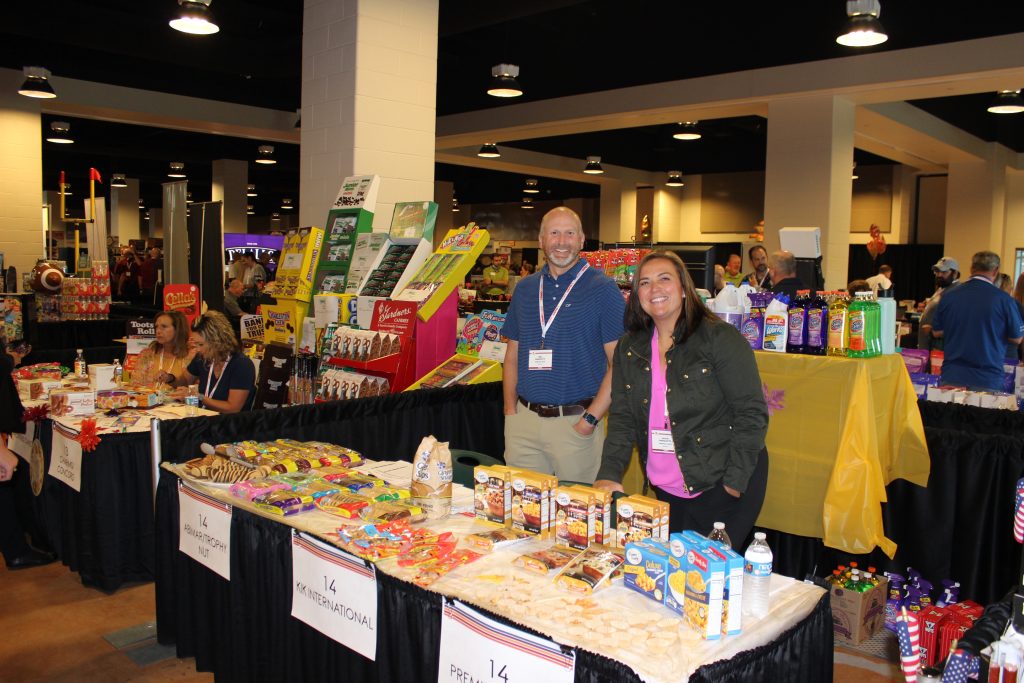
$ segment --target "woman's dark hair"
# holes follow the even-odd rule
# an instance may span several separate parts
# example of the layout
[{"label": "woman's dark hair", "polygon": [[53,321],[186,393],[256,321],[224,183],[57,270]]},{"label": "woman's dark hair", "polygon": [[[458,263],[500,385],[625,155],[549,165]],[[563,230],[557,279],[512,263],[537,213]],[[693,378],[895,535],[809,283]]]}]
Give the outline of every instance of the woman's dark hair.
[{"label": "woman's dark hair", "polygon": [[698,293],[685,265],[675,253],[664,251],[652,251],[642,258],[632,281],[630,295],[626,305],[624,321],[626,331],[635,332],[651,329],[653,321],[650,316],[641,308],[638,286],[641,271],[648,262],[657,259],[668,260],[674,267],[682,285],[683,295],[683,309],[673,333],[676,343],[682,343],[697,330],[701,323],[706,320],[716,322],[720,321],[706,306]]}]

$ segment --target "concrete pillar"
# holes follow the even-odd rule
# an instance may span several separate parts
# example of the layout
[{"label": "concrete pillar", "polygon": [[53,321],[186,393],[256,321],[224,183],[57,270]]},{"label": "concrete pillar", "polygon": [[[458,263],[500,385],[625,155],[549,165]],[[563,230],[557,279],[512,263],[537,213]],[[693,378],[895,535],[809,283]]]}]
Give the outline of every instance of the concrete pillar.
[{"label": "concrete pillar", "polygon": [[[43,220],[43,202],[41,122],[39,101],[16,94],[24,78],[20,71],[0,69],[0,151],[0,221],[0,250],[4,255],[4,268],[14,265],[19,275],[30,270],[44,253]],[[59,181],[55,177],[50,184],[55,188]]]},{"label": "concrete pillar", "polygon": [[778,230],[783,227],[817,227],[821,229],[822,266],[826,288],[841,288],[846,286],[850,243],[851,175],[853,156],[854,104],[839,97],[824,95],[774,101],[769,104],[765,196],[765,246],[769,253],[779,248]]},{"label": "concrete pillar", "polygon": [[247,202],[246,189],[248,181],[248,161],[222,159],[212,161],[212,172],[211,201],[222,201],[223,211],[223,233],[247,233],[247,215],[246,210]]},{"label": "concrete pillar", "polygon": [[139,194],[139,180],[132,178],[126,178],[127,187],[121,188],[111,188],[111,194],[110,213],[111,217],[110,234],[116,236],[118,245],[126,245],[130,239],[140,239],[140,214],[138,206]]},{"label": "concrete pillar", "polygon": [[978,251],[989,250],[997,252],[1004,260],[1011,256],[1004,252],[1004,235],[1006,231],[1007,168],[1008,160],[1005,147],[991,143],[985,160],[952,162],[949,166],[947,189],[944,253],[958,259],[964,274],[968,272],[972,255]]},{"label": "concrete pillar", "polygon": [[344,177],[355,174],[378,174],[382,180],[374,220],[375,230],[389,228],[395,202],[433,199],[438,0],[304,0],[303,37],[301,154],[299,219],[302,225],[322,225]]}]

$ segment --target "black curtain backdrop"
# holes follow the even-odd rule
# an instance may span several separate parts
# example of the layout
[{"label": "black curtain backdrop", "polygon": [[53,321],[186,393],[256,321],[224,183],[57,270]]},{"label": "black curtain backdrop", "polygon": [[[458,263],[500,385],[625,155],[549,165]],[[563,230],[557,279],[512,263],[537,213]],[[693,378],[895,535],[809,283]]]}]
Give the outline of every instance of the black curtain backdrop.
[{"label": "black curtain backdrop", "polygon": [[876,259],[873,259],[864,244],[849,244],[848,277],[849,281],[866,278],[877,274],[880,265],[890,265],[893,269],[893,278],[896,300],[913,299],[918,302],[931,295],[935,292],[934,277],[931,268],[943,255],[943,244],[913,244],[909,245],[893,244],[887,245],[886,251]]},{"label": "black curtain backdrop", "polygon": [[[158,639],[162,644],[175,644],[178,657],[195,657],[197,670],[214,672],[218,683],[238,681],[337,680],[342,671],[346,681],[394,681],[404,683],[429,683],[436,680],[439,654],[442,596],[378,572],[378,632],[376,664],[291,617],[291,530],[287,526],[236,508],[232,514],[231,579],[230,583],[177,551],[178,527],[177,477],[168,474],[160,480],[157,502],[157,525],[165,532],[158,536],[156,590]],[[789,681],[807,683],[830,680],[832,669],[832,619],[826,594],[807,618],[769,645],[741,653],[737,657],[698,669],[690,681]],[[621,663],[578,649],[575,681],[582,683],[639,683],[640,679]],[[488,612],[492,618],[509,623],[501,617]]]}]

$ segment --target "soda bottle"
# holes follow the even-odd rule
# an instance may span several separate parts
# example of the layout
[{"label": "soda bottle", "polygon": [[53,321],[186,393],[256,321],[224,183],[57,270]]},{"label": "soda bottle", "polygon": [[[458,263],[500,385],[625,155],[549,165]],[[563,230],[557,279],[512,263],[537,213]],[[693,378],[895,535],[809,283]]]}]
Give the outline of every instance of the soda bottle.
[{"label": "soda bottle", "polygon": [[878,304],[880,308],[879,334],[880,338],[880,353],[885,354],[892,354],[896,352],[896,302],[893,296],[893,289],[879,289],[878,294]]},{"label": "soda bottle", "polygon": [[806,341],[803,352],[810,355],[824,355],[827,347],[827,321],[828,309],[827,304],[823,296],[824,292],[819,291],[807,301],[806,326]]},{"label": "soda bottle", "polygon": [[847,355],[851,357],[862,358],[870,356],[869,337],[869,326],[867,308],[867,299],[871,292],[856,292],[854,301],[849,304],[848,309],[849,332],[848,351]]},{"label": "soda bottle", "polygon": [[76,357],[74,363],[74,374],[79,378],[88,378],[87,364],[84,358],[84,350],[80,348],[76,350]]},{"label": "soda bottle", "polygon": [[874,296],[866,296],[867,332],[867,337],[869,357],[876,357],[881,355],[881,308]]},{"label": "soda bottle", "polygon": [[799,290],[796,297],[789,307],[788,314],[788,323],[789,327],[786,351],[790,353],[805,353],[807,325],[807,309],[809,302],[809,290]]},{"label": "soda bottle", "polygon": [[766,541],[766,536],[764,532],[755,532],[754,540],[748,547],[744,556],[743,613],[758,617],[763,617],[769,612],[769,598],[773,557],[772,552]]},{"label": "soda bottle", "polygon": [[725,523],[716,521],[714,522],[712,531],[707,536],[709,540],[716,541],[726,546],[726,547],[731,548],[731,541],[725,529]]},{"label": "soda bottle", "polygon": [[828,319],[827,356],[846,356],[849,343],[848,303],[845,297],[838,293],[834,293],[828,305]]}]

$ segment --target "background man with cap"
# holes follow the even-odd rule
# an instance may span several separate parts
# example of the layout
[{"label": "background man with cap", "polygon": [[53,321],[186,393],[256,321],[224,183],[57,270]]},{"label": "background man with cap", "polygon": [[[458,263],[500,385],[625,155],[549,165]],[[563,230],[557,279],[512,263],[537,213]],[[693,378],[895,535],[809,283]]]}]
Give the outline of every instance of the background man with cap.
[{"label": "background man with cap", "polygon": [[950,290],[958,285],[960,274],[958,261],[954,258],[949,256],[944,256],[932,267],[937,288],[932,297],[927,301],[919,323],[918,342],[918,349],[943,349],[943,338],[932,336],[932,320],[943,293]]},{"label": "background man with cap", "polygon": [[975,253],[971,264],[971,278],[953,290],[946,289],[937,307],[932,323],[932,335],[945,338],[941,383],[1002,392],[1004,383],[1003,363],[1008,343],[1019,344],[1024,336],[1024,324],[1015,301],[995,283],[999,275],[1000,257],[989,250]]}]

